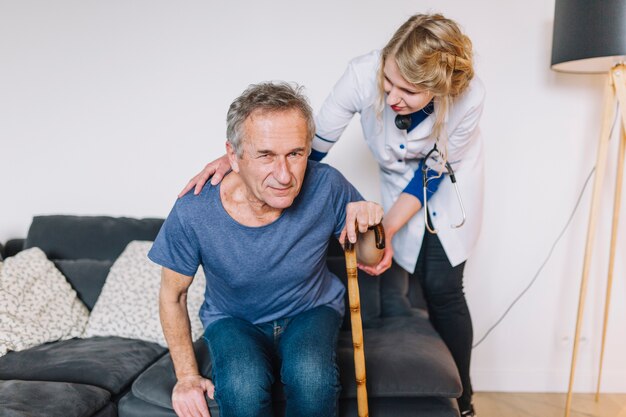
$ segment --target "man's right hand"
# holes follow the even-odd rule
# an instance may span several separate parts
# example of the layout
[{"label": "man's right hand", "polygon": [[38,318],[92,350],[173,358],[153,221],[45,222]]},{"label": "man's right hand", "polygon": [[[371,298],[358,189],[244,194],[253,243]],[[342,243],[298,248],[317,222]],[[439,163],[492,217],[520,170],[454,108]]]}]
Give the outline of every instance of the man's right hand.
[{"label": "man's right hand", "polygon": [[210,399],[214,399],[214,386],[211,380],[202,377],[197,375],[180,378],[174,387],[172,395],[172,402],[173,408],[178,417],[211,417],[205,397],[205,392]]},{"label": "man's right hand", "polygon": [[185,195],[189,191],[194,187],[194,195],[198,195],[207,181],[211,178],[211,185],[218,185],[223,178],[231,169],[230,163],[226,154],[221,157],[207,164],[201,172],[196,175],[190,180],[182,191],[178,195],[179,198]]}]

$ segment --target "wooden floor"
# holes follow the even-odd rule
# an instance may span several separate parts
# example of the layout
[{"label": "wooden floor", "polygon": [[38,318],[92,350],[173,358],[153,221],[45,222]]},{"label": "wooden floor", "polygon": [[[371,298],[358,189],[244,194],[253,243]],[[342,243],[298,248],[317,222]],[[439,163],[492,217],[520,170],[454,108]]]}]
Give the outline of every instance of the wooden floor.
[{"label": "wooden floor", "polygon": [[[478,392],[474,394],[475,407],[478,417],[564,417],[564,413],[566,394],[533,393],[506,393]],[[593,394],[574,394],[570,417],[626,417],[626,394],[601,394],[599,402],[595,403]]]}]

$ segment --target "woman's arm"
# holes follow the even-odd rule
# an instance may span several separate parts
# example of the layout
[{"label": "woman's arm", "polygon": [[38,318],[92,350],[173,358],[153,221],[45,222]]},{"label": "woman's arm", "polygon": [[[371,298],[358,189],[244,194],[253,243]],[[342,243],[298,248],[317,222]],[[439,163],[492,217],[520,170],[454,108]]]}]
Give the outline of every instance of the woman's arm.
[{"label": "woman's arm", "polygon": [[324,157],[339,139],[354,116],[364,108],[364,96],[368,95],[369,85],[364,85],[363,78],[367,79],[368,75],[375,76],[377,68],[362,60],[373,59],[369,57],[360,57],[352,61],[337,82],[323,103],[315,118],[316,126],[316,133],[312,143],[313,155],[315,160],[319,160]]},{"label": "woman's arm", "polygon": [[195,195],[199,194],[206,182],[211,178],[211,185],[218,185],[225,175],[230,171],[231,167],[227,156],[225,153],[223,156],[207,164],[202,171],[195,175],[178,195],[179,198],[185,195],[189,191],[194,187],[194,193]]}]

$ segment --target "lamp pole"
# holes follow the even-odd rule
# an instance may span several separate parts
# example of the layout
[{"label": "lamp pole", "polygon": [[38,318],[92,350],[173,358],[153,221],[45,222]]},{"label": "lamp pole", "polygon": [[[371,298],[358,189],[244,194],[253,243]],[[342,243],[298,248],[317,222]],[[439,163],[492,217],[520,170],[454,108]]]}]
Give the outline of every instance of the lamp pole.
[{"label": "lamp pole", "polygon": [[617,238],[626,142],[626,59],[626,0],[607,0],[590,2],[586,0],[555,0],[555,7],[551,67],[555,71],[586,74],[595,73],[607,74],[604,97],[602,126],[598,146],[596,168],[583,265],[568,389],[565,410],[565,417],[570,417],[573,386],[583,317],[595,236],[601,201],[601,190],[606,174],[609,146],[617,108],[620,112],[619,135],[620,139],[614,199],[612,231],[609,256],[609,270],[608,274],[601,350],[596,400],[598,400],[605,347]]},{"label": "lamp pole", "polygon": [[604,181],[610,140],[616,109],[619,105],[621,116],[621,126],[614,208],[612,234],[609,261],[609,274],[608,278],[600,362],[596,399],[598,399],[608,320],[608,311],[610,303],[613,269],[617,236],[617,227],[619,223],[619,212],[621,200],[621,187],[623,175],[624,153],[626,138],[626,80],[626,65],[621,64],[612,68],[608,74],[604,100],[603,121],[598,150],[591,208],[588,226],[576,324],[570,373],[565,410],[565,417],[570,417],[573,387],[580,337],[593,247],[600,205],[602,185]]}]

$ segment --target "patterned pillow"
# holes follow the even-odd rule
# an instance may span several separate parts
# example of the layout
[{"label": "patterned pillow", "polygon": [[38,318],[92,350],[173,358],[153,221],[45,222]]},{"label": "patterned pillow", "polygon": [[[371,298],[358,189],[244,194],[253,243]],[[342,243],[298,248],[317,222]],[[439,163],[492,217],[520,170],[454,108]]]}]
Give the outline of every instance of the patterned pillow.
[{"label": "patterned pillow", "polygon": [[82,333],[88,320],[89,312],[65,278],[47,258],[40,248],[31,248],[6,259],[0,269],[0,357],[11,350],[18,351],[49,342],[79,337]]},{"label": "patterned pillow", "polygon": [[[92,311],[83,337],[102,336],[115,336],[138,339],[157,343],[167,348],[159,317],[159,292],[161,276],[161,267],[148,259],[147,254],[153,242],[143,241],[134,241],[129,243],[123,252],[113,264],[97,301]],[[188,292],[188,305],[193,341],[202,335],[203,329],[198,313],[204,300],[205,278],[200,268]]]}]

